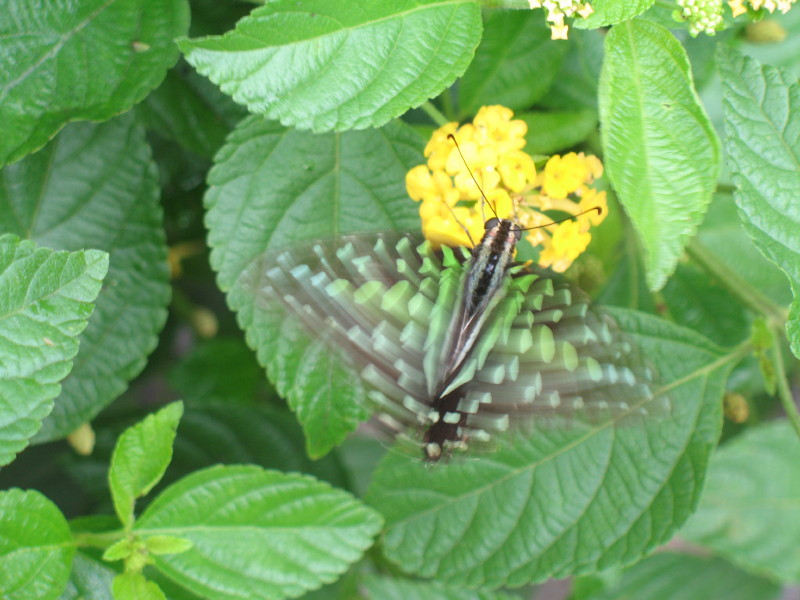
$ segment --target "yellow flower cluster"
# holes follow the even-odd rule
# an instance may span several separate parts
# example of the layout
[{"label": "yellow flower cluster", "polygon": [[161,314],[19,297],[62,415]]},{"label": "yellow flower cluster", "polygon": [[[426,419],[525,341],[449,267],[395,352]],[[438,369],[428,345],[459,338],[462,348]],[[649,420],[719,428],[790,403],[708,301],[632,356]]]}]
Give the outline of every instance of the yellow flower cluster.
[{"label": "yellow flower cluster", "polygon": [[[406,186],[411,199],[420,201],[423,235],[435,244],[454,246],[472,246],[483,236],[485,220],[494,216],[515,221],[522,230],[527,229],[526,238],[535,246],[541,246],[539,264],[559,272],[565,271],[585,249],[591,240],[590,227],[599,224],[607,214],[606,194],[588,186],[602,175],[603,166],[597,157],[573,153],[552,156],[538,173],[533,158],[523,151],[527,126],[524,121],[513,119],[513,111],[503,106],[481,107],[471,124],[450,123],[435,131],[424,152],[428,164],[414,167],[406,175]],[[539,228],[564,215],[575,215],[596,207],[600,208],[562,223]],[[447,137],[453,134],[461,150],[461,155],[452,140]],[[486,207],[481,190],[493,209]],[[553,217],[546,211],[557,211]]]},{"label": "yellow flower cluster", "polygon": [[568,33],[569,27],[564,23],[565,18],[573,18],[576,14],[584,18],[588,17],[595,11],[588,2],[577,0],[528,0],[528,4],[532,10],[536,8],[542,8],[547,12],[546,19],[551,30],[551,39],[568,39]]},{"label": "yellow flower cluster", "polygon": [[729,0],[728,2],[734,18],[747,12],[748,3],[753,10],[759,10],[763,8],[772,14],[777,10],[785,14],[792,8],[797,0]]}]

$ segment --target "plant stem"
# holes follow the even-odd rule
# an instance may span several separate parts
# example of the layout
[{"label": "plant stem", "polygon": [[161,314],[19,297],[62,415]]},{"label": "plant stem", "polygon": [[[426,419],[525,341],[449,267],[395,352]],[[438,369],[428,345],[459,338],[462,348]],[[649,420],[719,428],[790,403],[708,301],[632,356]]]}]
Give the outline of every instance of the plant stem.
[{"label": "plant stem", "polygon": [[109,531],[100,533],[86,532],[79,533],[74,536],[76,546],[81,547],[94,547],[103,549],[108,547],[113,543],[119,540],[125,535],[124,530]]},{"label": "plant stem", "polygon": [[689,256],[711,275],[718,279],[726,288],[744,304],[756,312],[765,316],[771,327],[782,329],[788,318],[787,310],[779,306],[758,290],[752,286],[736,272],[725,265],[695,238],[686,249]]},{"label": "plant stem", "polygon": [[776,343],[772,345],[773,359],[773,364],[776,370],[777,388],[777,393],[789,420],[800,438],[800,413],[793,397],[786,375],[781,348],[781,344]]},{"label": "plant stem", "polygon": [[428,101],[422,104],[420,108],[433,120],[436,125],[440,127],[447,124],[449,122],[445,116],[434,106],[432,102]]}]

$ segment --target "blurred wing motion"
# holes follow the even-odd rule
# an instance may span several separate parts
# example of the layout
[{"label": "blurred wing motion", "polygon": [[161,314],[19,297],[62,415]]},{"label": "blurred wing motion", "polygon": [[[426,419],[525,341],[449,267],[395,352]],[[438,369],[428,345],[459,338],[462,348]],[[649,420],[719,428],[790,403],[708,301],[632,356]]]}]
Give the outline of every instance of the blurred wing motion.
[{"label": "blurred wing motion", "polygon": [[464,448],[471,441],[490,442],[496,433],[546,417],[568,417],[595,421],[651,411],[652,376],[610,317],[589,306],[589,298],[578,289],[543,270],[514,265],[505,270],[495,293],[473,322],[468,337],[463,334],[465,315],[464,282],[476,258],[469,250],[444,248],[438,251],[408,235],[388,233],[356,235],[259,258],[243,275],[246,285],[259,296],[258,303],[271,310],[280,305],[288,318],[300,321],[310,336],[319,336],[360,374],[368,402],[381,422],[397,432],[409,433],[422,444],[427,460],[435,460],[455,447]]}]

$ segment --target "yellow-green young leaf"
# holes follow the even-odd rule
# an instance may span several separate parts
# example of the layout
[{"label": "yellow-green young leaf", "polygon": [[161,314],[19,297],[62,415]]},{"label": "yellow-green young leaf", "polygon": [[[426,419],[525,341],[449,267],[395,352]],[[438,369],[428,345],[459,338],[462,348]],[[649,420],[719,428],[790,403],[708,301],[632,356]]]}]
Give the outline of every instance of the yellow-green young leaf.
[{"label": "yellow-green young leaf", "polygon": [[130,113],[101,124],[76,123],[65,127],[56,139],[39,152],[0,171],[0,230],[28,238],[43,246],[72,251],[93,248],[107,251],[110,256],[109,270],[88,326],[82,334],[74,368],[63,382],[61,394],[34,441],[46,441],[63,437],[91,419],[121,393],[145,365],[147,356],[157,343],[157,334],[166,319],[166,308],[170,295],[162,212],[159,202],[158,172],[142,129]]},{"label": "yellow-green young leaf", "polygon": [[49,500],[38,492],[12,489],[0,493],[0,583],[3,600],[54,600],[59,597],[67,582],[75,549],[67,522],[60,510]]},{"label": "yellow-green young leaf", "polygon": [[780,586],[773,581],[741,570],[719,558],[669,553],[663,553],[647,558],[621,574],[619,578],[599,591],[577,596],[573,600],[609,600],[630,599],[653,600],[708,600],[713,599],[736,600],[776,600],[780,595]]},{"label": "yellow-green young leaf", "polygon": [[156,583],[149,581],[140,573],[125,573],[115,577],[112,585],[114,600],[166,600],[166,596]]},{"label": "yellow-green young leaf", "polygon": [[240,123],[218,155],[209,177],[210,188],[205,197],[212,267],[217,271],[219,283],[257,355],[279,393],[285,396],[306,431],[308,455],[319,458],[340,442],[368,415],[358,400],[362,392],[351,372],[326,347],[307,338],[298,324],[280,314],[258,309],[258,291],[238,281],[245,269],[266,251],[289,247],[305,239],[331,239],[348,232],[376,230],[419,231],[418,205],[409,199],[404,186],[406,171],[422,161],[423,140],[407,126],[395,121],[379,130],[317,135],[289,129],[255,116]]},{"label": "yellow-green young leaf", "polygon": [[484,33],[474,59],[460,81],[458,89],[459,111],[462,117],[474,115],[481,106],[498,104],[517,110],[528,108],[543,96],[551,86],[560,67],[564,55],[569,47],[568,43],[552,43],[550,31],[540,13],[529,11],[492,10],[485,13]]},{"label": "yellow-green young leaf", "polygon": [[136,545],[130,539],[127,538],[119,540],[110,546],[104,551],[102,556],[103,560],[111,562],[125,559],[135,551]]},{"label": "yellow-green young leaf", "polygon": [[306,0],[299,5],[293,0],[276,0],[256,9],[226,35],[178,41],[188,62],[218,85],[238,103],[246,105],[251,112],[263,114],[286,125],[317,131],[339,130],[380,126],[443,91],[467,68],[481,35],[480,9],[476,3],[468,0],[397,0],[390,2],[371,0],[354,3],[349,0]]},{"label": "yellow-green young leaf", "polygon": [[750,571],[763,573],[783,581],[800,582],[800,548],[796,542],[800,537],[800,443],[796,433],[785,420],[757,426],[730,440],[717,451],[712,461],[704,494],[697,512],[682,530],[681,535],[696,543],[707,547]]},{"label": "yellow-green young leaf", "polygon": [[607,37],[599,91],[601,129],[606,171],[644,246],[647,281],[651,291],[660,289],[675,268],[685,245],[697,230],[715,188],[719,169],[719,141],[693,87],[689,62],[683,48],[667,29],[646,21],[634,20],[614,26]]},{"label": "yellow-green young leaf", "polygon": [[399,453],[389,453],[377,468],[366,500],[387,519],[381,543],[386,557],[404,571],[455,585],[491,588],[521,585],[634,563],[660,544],[666,543],[694,509],[701,493],[709,457],[719,437],[721,399],[728,374],[736,359],[696,333],[632,311],[613,310],[613,316],[658,369],[663,386],[653,393],[669,395],[672,407],[671,416],[627,424],[574,425],[566,429],[543,428],[518,436],[489,456],[426,468]]},{"label": "yellow-green young leaf", "polygon": [[120,437],[113,452],[109,473],[109,483],[116,512],[124,526],[129,527],[133,520],[133,510],[135,499],[148,493],[163,475],[172,457],[172,447],[178,424],[183,412],[182,402],[174,402],[129,428]]},{"label": "yellow-green young leaf", "polygon": [[718,62],[722,76],[727,151],[737,189],[735,197],[745,229],[761,252],[784,271],[791,282],[794,298],[787,330],[793,353],[800,358],[800,237],[797,233],[797,224],[800,219],[800,208],[797,202],[800,192],[800,89],[795,76],[774,67],[765,66],[734,51],[720,48]]},{"label": "yellow-green young leaf", "polygon": [[217,467],[196,472],[172,485],[159,495],[136,522],[134,532],[144,537],[166,530],[194,543],[192,548],[182,553],[155,556],[154,566],[174,581],[197,595],[218,600],[272,600],[297,596],[333,581],[359,559],[371,544],[382,523],[380,516],[347,493],[307,476],[268,471],[252,466]]},{"label": "yellow-green young leaf", "polygon": [[15,161],[41,147],[69,121],[84,119],[102,121],[126,111],[155,88],[179,56],[173,40],[187,31],[189,20],[188,3],[184,0],[83,0],[79,2],[56,2],[34,3],[23,0],[10,0],[3,3],[3,17],[0,21],[0,121],[3,125],[3,134],[0,138],[0,165]]},{"label": "yellow-green young leaf", "polygon": [[147,550],[154,555],[171,554],[178,554],[188,550],[193,546],[191,541],[181,537],[165,535],[155,535],[149,537],[144,540],[144,544]]},{"label": "yellow-green young leaf", "polygon": [[0,466],[9,463],[39,429],[43,419],[53,408],[53,399],[60,393],[60,382],[68,375],[79,346],[79,336],[86,326],[108,267],[108,254],[94,250],[70,252],[39,248],[33,243],[7,234],[0,236]]}]

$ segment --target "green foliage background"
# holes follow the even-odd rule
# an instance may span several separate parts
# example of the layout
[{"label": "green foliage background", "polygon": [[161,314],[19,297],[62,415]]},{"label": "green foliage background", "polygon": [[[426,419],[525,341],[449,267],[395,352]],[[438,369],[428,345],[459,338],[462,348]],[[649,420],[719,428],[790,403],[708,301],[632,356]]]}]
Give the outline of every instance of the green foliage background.
[{"label": "green foliage background", "polygon": [[[541,11],[527,11],[525,1],[397,0],[275,0],[262,6],[201,0],[71,0],[49,3],[2,0],[0,6],[0,490],[0,597],[5,599],[448,598],[487,600],[530,597],[532,585],[572,576],[572,599],[778,598],[782,587],[800,582],[800,419],[792,396],[800,344],[800,8],[780,18],[751,13],[714,37],[690,38],[664,1],[597,0],[593,17],[575,25],[568,41],[552,41]],[[607,306],[662,372],[676,411],[670,418],[624,428],[602,425],[539,431],[485,458],[428,469],[366,435],[350,435],[366,416],[351,377],[321,346],[295,340],[279,317],[265,313],[239,276],[266,251],[358,231],[419,230],[417,207],[405,194],[404,174],[422,161],[426,135],[447,120],[467,120],[484,104],[505,104],[529,124],[528,151],[540,158],[577,149],[603,157],[612,212],[570,275]],[[744,425],[723,420],[723,400],[750,413]],[[769,42],[776,26],[788,36]]]}]

